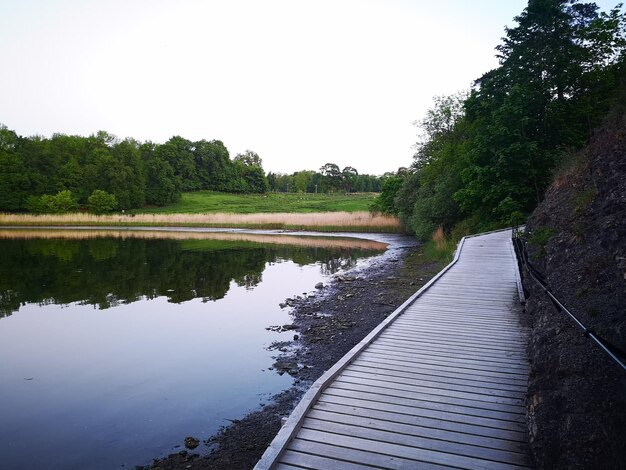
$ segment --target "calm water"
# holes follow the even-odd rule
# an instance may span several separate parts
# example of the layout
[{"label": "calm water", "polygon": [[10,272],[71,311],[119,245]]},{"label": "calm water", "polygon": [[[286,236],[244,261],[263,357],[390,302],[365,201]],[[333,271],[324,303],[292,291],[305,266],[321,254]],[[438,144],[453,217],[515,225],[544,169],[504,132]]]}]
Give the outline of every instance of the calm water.
[{"label": "calm water", "polygon": [[240,418],[277,392],[291,386],[291,377],[270,371],[273,353],[265,348],[274,341],[291,339],[292,333],[273,333],[265,327],[290,323],[288,312],[277,307],[285,298],[314,290],[315,283],[326,280],[334,272],[381,252],[347,248],[293,247],[228,240],[121,239],[100,237],[87,239],[0,239],[0,468],[23,469],[111,469],[149,463],[151,458],[168,454],[189,435],[207,438],[230,420]]}]

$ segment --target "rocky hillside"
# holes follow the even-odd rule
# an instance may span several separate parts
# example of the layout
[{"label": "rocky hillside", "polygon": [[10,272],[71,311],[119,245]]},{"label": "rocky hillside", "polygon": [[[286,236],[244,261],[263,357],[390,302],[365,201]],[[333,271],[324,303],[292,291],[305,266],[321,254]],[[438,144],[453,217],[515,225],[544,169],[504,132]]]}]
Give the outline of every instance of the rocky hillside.
[{"label": "rocky hillside", "polygon": [[[591,140],[587,148],[576,157],[569,167],[556,177],[543,202],[534,212],[526,227],[530,260],[545,276],[551,289],[562,302],[599,335],[626,351],[626,99],[622,104]],[[531,444],[539,468],[561,469],[580,468],[626,468],[626,373],[588,339],[564,313],[558,313],[545,295],[527,275],[524,284],[529,294],[527,309],[533,327],[529,348],[531,374],[528,401]]]}]

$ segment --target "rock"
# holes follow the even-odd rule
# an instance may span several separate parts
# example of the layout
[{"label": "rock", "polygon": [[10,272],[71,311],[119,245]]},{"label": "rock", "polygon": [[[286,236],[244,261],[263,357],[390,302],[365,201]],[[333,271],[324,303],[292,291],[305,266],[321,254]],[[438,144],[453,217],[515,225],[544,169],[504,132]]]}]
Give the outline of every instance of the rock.
[{"label": "rock", "polygon": [[299,369],[298,365],[296,361],[288,360],[277,360],[273,366],[276,371],[281,375],[282,375],[286,372],[290,374],[296,374]]},{"label": "rock", "polygon": [[297,326],[294,324],[286,324],[282,326],[282,330],[285,331],[293,330],[297,329]]},{"label": "rock", "polygon": [[317,289],[324,289],[325,286],[324,285],[322,282],[320,282],[315,285],[316,290]]},{"label": "rock", "polygon": [[200,441],[196,438],[187,436],[184,440],[185,447],[189,449],[194,449],[199,446]]},{"label": "rock", "polygon": [[299,335],[297,334],[296,333],[293,337],[294,340],[298,340],[299,339]]}]

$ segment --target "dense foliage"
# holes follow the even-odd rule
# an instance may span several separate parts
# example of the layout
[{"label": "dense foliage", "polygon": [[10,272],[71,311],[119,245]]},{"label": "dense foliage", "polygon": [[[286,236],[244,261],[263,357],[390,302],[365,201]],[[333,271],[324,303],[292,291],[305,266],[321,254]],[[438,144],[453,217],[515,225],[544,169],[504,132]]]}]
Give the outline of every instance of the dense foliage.
[{"label": "dense foliage", "polygon": [[526,9],[516,18],[517,26],[507,29],[502,44],[496,48],[500,65],[478,79],[469,93],[436,98],[434,106],[418,124],[424,131],[424,138],[419,142],[410,174],[401,176],[403,185],[391,184],[383,188],[383,206],[387,212],[400,214],[409,229],[422,238],[428,237],[439,227],[452,234],[488,229],[522,222],[540,201],[555,169],[565,154],[581,147],[609,109],[626,74],[626,18],[617,8],[607,13],[599,12],[597,5],[576,0],[530,0]]},{"label": "dense foliage", "polygon": [[141,143],[131,139],[119,140],[103,131],[88,137],[55,134],[50,138],[21,136],[0,124],[0,211],[27,211],[39,213],[71,212],[82,207],[96,213],[133,209],[146,205],[163,206],[177,202],[183,192],[205,190],[231,193],[298,192],[302,193],[355,192],[379,192],[384,177],[361,175],[350,165],[342,170],[334,163],[325,164],[319,171],[300,171],[290,175],[270,173],[266,176],[259,155],[249,149],[231,159],[227,148],[218,140],[193,142],[176,135],[163,144]]},{"label": "dense foliage", "polygon": [[182,192],[202,189],[238,193],[261,193],[267,191],[268,185],[259,156],[250,150],[231,160],[228,151],[222,142],[217,140],[193,142],[178,136],[173,137],[163,144],[140,143],[132,139],[118,140],[104,131],[87,137],[56,134],[49,138],[19,136],[4,126],[0,126],[0,211],[66,212],[86,206],[98,212],[139,207],[145,204],[164,205],[178,200]]}]

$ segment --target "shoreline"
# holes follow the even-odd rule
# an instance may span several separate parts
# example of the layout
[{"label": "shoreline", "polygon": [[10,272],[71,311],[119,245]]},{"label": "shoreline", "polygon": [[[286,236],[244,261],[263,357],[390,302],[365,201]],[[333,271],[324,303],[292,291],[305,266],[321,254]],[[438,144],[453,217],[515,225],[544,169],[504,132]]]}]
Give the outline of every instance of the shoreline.
[{"label": "shoreline", "polygon": [[[292,387],[274,396],[268,404],[223,428],[205,442],[205,455],[198,454],[196,450],[183,450],[155,460],[150,464],[136,468],[145,470],[214,469],[253,468],[280,428],[282,418],[288,416],[311,384],[443,267],[445,263],[428,260],[421,251],[421,245],[412,237],[395,235],[396,240],[383,255],[370,262],[334,276],[333,280],[313,297],[299,297],[284,301],[291,308],[293,340],[272,344],[269,349],[277,351],[273,368],[279,374],[288,373],[295,379]],[[379,239],[387,236],[368,234],[367,238]]]}]

